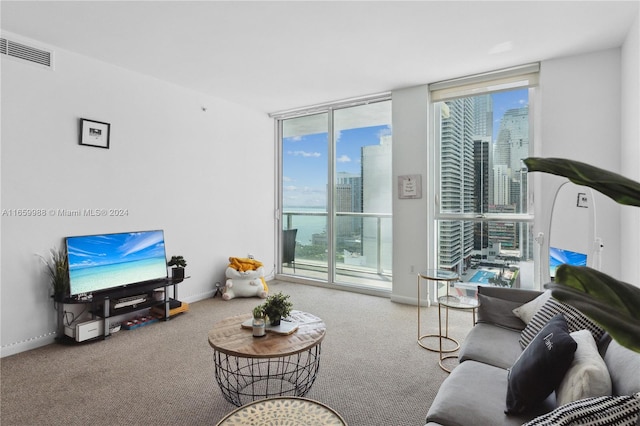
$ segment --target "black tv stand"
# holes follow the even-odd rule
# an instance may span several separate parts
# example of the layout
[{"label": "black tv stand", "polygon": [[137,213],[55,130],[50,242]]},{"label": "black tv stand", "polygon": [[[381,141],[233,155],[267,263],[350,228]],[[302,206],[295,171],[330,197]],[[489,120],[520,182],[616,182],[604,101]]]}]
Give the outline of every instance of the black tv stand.
[{"label": "black tv stand", "polygon": [[[167,321],[171,318],[170,311],[181,304],[177,299],[177,284],[181,283],[183,279],[174,280],[170,278],[134,284],[127,286],[95,293],[89,298],[67,298],[58,301],[58,334],[61,340],[66,340],[64,320],[64,304],[91,304],[90,311],[93,319],[103,318],[103,334],[91,340],[104,339],[110,336],[111,317],[118,316],[150,308],[160,308],[160,311],[164,311],[163,320]],[[118,300],[127,298],[137,295],[146,300],[137,304],[118,308],[114,307]],[[163,299],[156,301],[154,292],[163,288]],[[169,287],[173,287],[173,298],[169,298]]]}]

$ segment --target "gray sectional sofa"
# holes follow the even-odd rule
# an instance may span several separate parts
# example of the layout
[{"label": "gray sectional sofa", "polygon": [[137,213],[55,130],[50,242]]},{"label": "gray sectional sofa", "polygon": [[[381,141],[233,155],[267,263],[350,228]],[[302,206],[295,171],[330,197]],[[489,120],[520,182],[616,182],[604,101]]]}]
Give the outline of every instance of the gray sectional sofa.
[{"label": "gray sectional sofa", "polygon": [[[509,372],[523,352],[519,341],[526,326],[525,322],[513,313],[513,309],[532,301],[543,293],[538,291],[492,287],[479,287],[478,296],[480,304],[477,323],[464,340],[459,353],[459,363],[444,381],[427,413],[426,421],[428,426],[507,425],[521,425],[546,413],[557,412],[556,393],[552,392],[545,400],[526,412],[515,414],[505,414],[507,391],[509,385]],[[611,381],[612,395],[633,395],[640,392],[640,355],[621,346],[605,333],[597,342],[597,349],[605,362]],[[559,424],[558,420],[547,424]]]}]

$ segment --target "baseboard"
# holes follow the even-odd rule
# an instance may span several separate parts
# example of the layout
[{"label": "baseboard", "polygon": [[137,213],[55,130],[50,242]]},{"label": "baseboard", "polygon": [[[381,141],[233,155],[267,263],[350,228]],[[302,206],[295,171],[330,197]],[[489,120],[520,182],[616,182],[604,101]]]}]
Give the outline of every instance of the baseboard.
[{"label": "baseboard", "polygon": [[[392,295],[391,297],[391,301],[393,302],[410,305],[417,306],[417,297],[400,296],[396,295]],[[421,299],[420,304],[420,306],[424,306],[425,307],[429,306],[427,300]]]},{"label": "baseboard", "polygon": [[34,349],[54,343],[57,336],[57,332],[50,332],[48,334],[32,338],[25,341],[13,343],[9,345],[0,348],[0,358],[13,355]]}]

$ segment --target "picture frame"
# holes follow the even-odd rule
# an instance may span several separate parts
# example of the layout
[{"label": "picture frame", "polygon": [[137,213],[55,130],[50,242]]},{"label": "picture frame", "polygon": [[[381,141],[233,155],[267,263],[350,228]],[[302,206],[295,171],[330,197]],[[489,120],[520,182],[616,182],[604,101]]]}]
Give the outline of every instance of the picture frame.
[{"label": "picture frame", "polygon": [[80,135],[80,139],[79,144],[89,146],[109,149],[110,145],[110,123],[100,122],[98,121],[81,118]]},{"label": "picture frame", "polygon": [[398,195],[400,199],[418,199],[422,198],[422,175],[418,174],[413,175],[406,175],[398,176]]}]

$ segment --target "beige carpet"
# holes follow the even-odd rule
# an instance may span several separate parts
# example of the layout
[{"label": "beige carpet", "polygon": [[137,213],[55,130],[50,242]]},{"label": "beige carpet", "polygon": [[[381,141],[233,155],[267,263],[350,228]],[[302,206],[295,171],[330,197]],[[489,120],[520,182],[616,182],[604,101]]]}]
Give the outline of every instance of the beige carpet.
[{"label": "beige carpet", "polygon": [[[214,425],[235,407],[224,399],[214,379],[212,350],[207,341],[207,333],[215,322],[232,315],[247,313],[262,301],[256,298],[224,300],[219,297],[192,303],[189,311],[167,322],[161,322],[133,330],[122,330],[103,341],[73,345],[55,344],[1,359],[1,425]],[[269,291],[290,294],[295,309],[310,312],[322,318],[327,326],[327,334],[323,342],[319,375],[307,397],[323,402],[338,411],[351,426],[364,425],[397,426],[424,425],[425,416],[439,386],[447,374],[438,367],[438,355],[417,346],[417,307],[392,302],[383,298],[286,282],[271,282]],[[462,339],[472,324],[470,313],[453,311],[450,315],[450,335]],[[423,308],[423,333],[437,332],[437,307]]]}]

